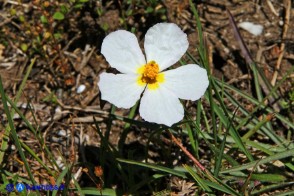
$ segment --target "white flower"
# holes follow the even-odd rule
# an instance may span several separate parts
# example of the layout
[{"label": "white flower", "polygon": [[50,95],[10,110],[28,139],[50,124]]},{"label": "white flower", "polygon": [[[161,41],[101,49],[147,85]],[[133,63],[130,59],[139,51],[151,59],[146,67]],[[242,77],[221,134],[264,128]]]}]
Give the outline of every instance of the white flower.
[{"label": "white flower", "polygon": [[125,30],[120,30],[113,32],[106,36],[102,44],[101,52],[112,67],[117,69],[122,74],[101,73],[98,85],[102,95],[102,99],[108,101],[118,107],[123,108],[130,108],[139,100],[142,93],[143,93],[140,104],[139,112],[142,118],[147,121],[169,126],[183,119],[184,115],[184,109],[179,99],[191,100],[194,101],[198,99],[203,95],[207,88],[209,83],[206,70],[195,64],[190,64],[171,70],[163,71],[177,62],[183,55],[186,51],[189,45],[186,34],[175,24],[169,23],[159,23],[150,28],[145,35],[145,40],[144,44],[146,60],[141,50],[135,35]]}]

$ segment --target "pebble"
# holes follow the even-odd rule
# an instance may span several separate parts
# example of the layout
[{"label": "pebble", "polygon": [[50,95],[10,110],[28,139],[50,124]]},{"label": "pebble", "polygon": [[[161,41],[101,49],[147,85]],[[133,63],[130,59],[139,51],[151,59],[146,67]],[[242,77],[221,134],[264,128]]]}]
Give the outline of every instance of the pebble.
[{"label": "pebble", "polygon": [[64,162],[63,164],[63,159],[59,156],[58,155],[56,162],[56,163],[60,169],[64,169],[65,167]]},{"label": "pebble", "polygon": [[83,85],[80,85],[77,89],[77,93],[79,94],[83,92],[86,88],[86,86],[82,84]]},{"label": "pebble", "polygon": [[242,22],[238,24],[239,27],[243,29],[256,36],[261,34],[263,30],[263,26],[258,24],[255,24],[251,22]]},{"label": "pebble", "polygon": [[61,113],[62,111],[60,106],[57,106],[55,109],[56,114],[57,113]]},{"label": "pebble", "polygon": [[69,137],[70,136],[70,132],[68,131],[63,130],[59,130],[57,133],[58,136],[67,137]]}]

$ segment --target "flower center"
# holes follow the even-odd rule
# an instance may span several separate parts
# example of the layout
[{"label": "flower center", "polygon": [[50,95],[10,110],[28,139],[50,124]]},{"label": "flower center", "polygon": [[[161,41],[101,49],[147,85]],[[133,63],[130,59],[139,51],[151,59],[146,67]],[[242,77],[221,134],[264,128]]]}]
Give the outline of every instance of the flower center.
[{"label": "flower center", "polygon": [[158,64],[154,61],[150,61],[150,62],[145,65],[144,64],[144,68],[141,78],[141,80],[143,83],[152,84],[157,82],[157,78],[159,70],[159,68]]},{"label": "flower center", "polygon": [[164,73],[159,73],[159,66],[155,61],[151,61],[146,64],[140,67],[137,71],[139,75],[138,80],[137,78],[137,83],[142,86],[147,84],[147,88],[153,90],[157,89],[158,88],[160,83],[164,82]]}]

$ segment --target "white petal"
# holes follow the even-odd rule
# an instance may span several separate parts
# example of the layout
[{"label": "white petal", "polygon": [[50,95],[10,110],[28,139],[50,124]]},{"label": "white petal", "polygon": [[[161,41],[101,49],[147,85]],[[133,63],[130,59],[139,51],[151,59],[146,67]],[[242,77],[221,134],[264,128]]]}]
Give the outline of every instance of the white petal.
[{"label": "white petal", "polygon": [[147,61],[148,62],[152,60],[156,61],[160,67],[160,71],[163,70],[179,61],[187,49],[189,44],[187,39],[187,35],[175,24],[171,23],[159,23],[150,28],[147,32],[145,36],[145,40],[144,45]]},{"label": "white petal", "polygon": [[153,122],[159,124],[163,124],[169,126],[173,125],[174,123],[178,122],[183,119],[184,115],[184,110],[182,105],[178,98],[171,92],[165,88],[159,87],[158,89],[154,90],[152,90],[146,89],[141,100],[139,111],[140,114],[143,119],[149,122]]},{"label": "white petal", "polygon": [[137,69],[146,63],[145,58],[141,50],[137,39],[135,35],[127,31],[123,30],[120,30],[113,32],[106,36],[102,43],[101,52],[111,66],[111,67],[115,68],[122,73],[136,73]]},{"label": "white petal", "polygon": [[163,86],[174,93],[178,98],[195,101],[196,100],[200,98],[205,92],[208,86],[209,82],[206,70],[202,68],[195,64],[188,64],[190,65],[181,66],[181,67],[163,72],[164,74],[165,81],[161,84]]},{"label": "white petal", "polygon": [[137,80],[138,76],[137,75],[125,74],[116,74],[118,75],[107,73],[103,73],[101,74],[100,75],[100,80],[98,83],[99,88],[101,92],[102,98],[104,100],[106,100],[111,103],[120,108],[129,108],[133,106],[139,98],[145,87],[146,86],[141,86],[137,84]]}]

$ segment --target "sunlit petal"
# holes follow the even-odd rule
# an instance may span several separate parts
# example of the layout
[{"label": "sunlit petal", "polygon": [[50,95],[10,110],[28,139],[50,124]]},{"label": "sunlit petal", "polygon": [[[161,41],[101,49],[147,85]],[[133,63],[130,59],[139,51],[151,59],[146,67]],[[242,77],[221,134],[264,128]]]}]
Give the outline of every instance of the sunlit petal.
[{"label": "sunlit petal", "polygon": [[145,87],[141,85],[141,86],[136,83],[138,76],[133,74],[116,74],[118,75],[107,73],[102,73],[100,76],[100,80],[98,83],[99,88],[101,92],[102,98],[102,99],[107,101],[113,104],[118,107],[123,108],[129,108],[133,106],[139,98]]},{"label": "sunlit petal", "polygon": [[127,31],[123,30],[119,30],[114,32],[113,32],[106,36],[102,43],[101,52],[111,66],[111,67],[115,68],[122,73],[136,73],[137,69],[138,68],[146,63],[145,58],[139,46],[137,39],[135,35]]},{"label": "sunlit petal", "polygon": [[180,121],[184,116],[184,110],[182,105],[178,98],[171,92],[165,88],[159,88],[155,90],[152,90],[146,89],[141,100],[139,111],[140,114],[143,119],[149,122],[153,122],[159,124],[163,124],[169,126],[173,125],[175,123]]},{"label": "sunlit petal", "polygon": [[175,24],[171,23],[159,23],[150,28],[147,32],[145,36],[145,40],[144,45],[147,61],[148,62],[152,60],[156,61],[160,67],[160,71],[163,70],[179,61],[187,49],[189,44],[187,39],[187,35]]},{"label": "sunlit petal", "polygon": [[200,98],[205,92],[208,86],[209,82],[206,70],[202,68],[195,64],[188,64],[190,65],[181,66],[181,67],[163,72],[165,78],[165,82],[161,84],[163,86],[174,93],[178,98],[195,101],[196,100]]}]

